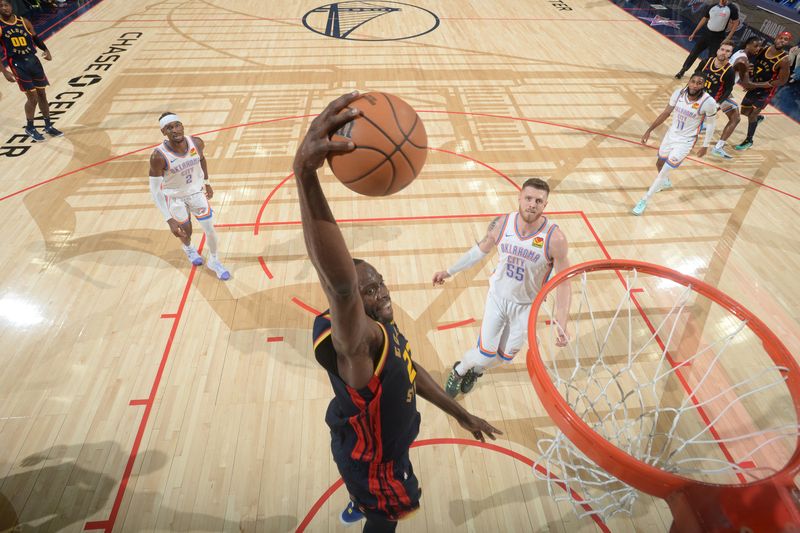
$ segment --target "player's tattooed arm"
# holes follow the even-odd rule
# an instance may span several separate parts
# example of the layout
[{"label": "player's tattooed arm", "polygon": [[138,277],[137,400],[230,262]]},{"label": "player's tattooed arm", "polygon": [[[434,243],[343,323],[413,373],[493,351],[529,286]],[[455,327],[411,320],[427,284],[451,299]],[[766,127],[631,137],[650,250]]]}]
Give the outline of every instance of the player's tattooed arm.
[{"label": "player's tattooed arm", "polygon": [[498,239],[501,228],[501,221],[502,217],[498,216],[489,223],[486,235],[478,242],[478,246],[484,254],[489,253],[495,245]]}]

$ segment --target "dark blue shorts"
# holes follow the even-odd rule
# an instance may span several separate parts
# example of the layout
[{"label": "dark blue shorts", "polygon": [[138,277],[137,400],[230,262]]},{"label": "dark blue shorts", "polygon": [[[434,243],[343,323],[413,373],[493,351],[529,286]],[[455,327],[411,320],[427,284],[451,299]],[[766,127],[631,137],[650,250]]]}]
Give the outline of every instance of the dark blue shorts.
[{"label": "dark blue shorts", "polygon": [[384,520],[398,520],[419,508],[421,491],[407,451],[404,456],[395,461],[367,463],[350,460],[342,460],[336,463],[351,497],[356,505],[367,517],[374,516]]},{"label": "dark blue shorts", "polygon": [[752,89],[754,90],[747,91],[742,101],[742,107],[754,107],[758,109],[764,109],[769,102],[773,94],[773,90],[769,89]]},{"label": "dark blue shorts", "polygon": [[45,88],[49,83],[40,60],[35,55],[31,55],[24,58],[14,58],[10,60],[10,67],[17,80],[18,85],[22,91],[27,92],[40,88]]}]

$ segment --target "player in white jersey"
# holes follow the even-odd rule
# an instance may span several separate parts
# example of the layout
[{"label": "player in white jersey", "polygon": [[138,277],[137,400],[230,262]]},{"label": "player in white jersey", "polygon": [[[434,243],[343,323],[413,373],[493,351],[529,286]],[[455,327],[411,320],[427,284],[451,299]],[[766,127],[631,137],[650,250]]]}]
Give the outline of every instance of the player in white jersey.
[{"label": "player in white jersey", "polygon": [[229,280],[230,274],[217,258],[218,242],[212,219],[213,212],[208,201],[213,195],[204,154],[204,142],[198,137],[185,136],[183,125],[179,117],[172,113],[164,113],[159,120],[160,129],[167,139],[152,152],[150,159],[150,190],[156,205],[164,217],[172,233],[180,239],[184,251],[192,264],[198,266],[203,264],[203,260],[191,242],[192,230],[191,215],[193,214],[205,233],[210,257],[206,265],[222,280]]},{"label": "player in white jersey", "polygon": [[[490,223],[486,235],[454,264],[449,269],[434,273],[433,285],[441,285],[449,277],[479,262],[496,246],[499,253],[499,262],[492,275],[479,338],[476,346],[465,353],[461,360],[454,364],[444,389],[452,398],[460,391],[465,394],[470,391],[479,377],[488,369],[511,361],[527,340],[527,324],[532,302],[552,271],[559,272],[569,266],[567,240],[562,231],[543,214],[549,195],[549,185],[541,179],[532,178],[525,181],[520,192],[518,211],[496,218]],[[557,346],[565,346],[568,340],[566,328],[570,297],[569,284],[565,283],[556,289]]]},{"label": "player in white jersey", "polygon": [[656,192],[673,187],[667,175],[671,170],[677,168],[688,155],[696,142],[703,124],[707,121],[703,145],[696,154],[702,158],[706,153],[715,129],[718,105],[711,96],[703,91],[704,76],[696,72],[690,79],[687,87],[674,91],[668,104],[642,136],[641,143],[646,144],[652,131],[661,124],[674,112],[672,123],[660,146],[656,166],[659,172],[655,180],[647,192],[632,210],[634,215],[641,215],[647,207],[647,203]]}]

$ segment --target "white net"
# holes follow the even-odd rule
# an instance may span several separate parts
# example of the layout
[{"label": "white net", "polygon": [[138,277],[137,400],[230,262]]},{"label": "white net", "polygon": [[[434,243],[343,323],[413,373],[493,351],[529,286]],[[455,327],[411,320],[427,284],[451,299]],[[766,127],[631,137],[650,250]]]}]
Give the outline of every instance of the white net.
[{"label": "white net", "polygon": [[[556,347],[555,299],[552,292],[539,312],[537,346],[553,383],[574,412],[599,435],[630,455],[654,467],[692,479],[719,484],[736,484],[762,479],[782,469],[794,450],[799,428],[785,380],[788,369],[776,366],[746,322],[696,291],[665,278],[626,271],[607,270],[583,274],[572,281],[568,331],[572,339],[565,348]],[[602,470],[560,432],[539,440],[540,464],[552,477],[534,470],[538,478],[547,480],[551,497],[571,502],[578,515],[599,514],[606,518],[620,512],[631,513],[639,491]],[[563,491],[556,485],[563,480],[572,490]]]}]

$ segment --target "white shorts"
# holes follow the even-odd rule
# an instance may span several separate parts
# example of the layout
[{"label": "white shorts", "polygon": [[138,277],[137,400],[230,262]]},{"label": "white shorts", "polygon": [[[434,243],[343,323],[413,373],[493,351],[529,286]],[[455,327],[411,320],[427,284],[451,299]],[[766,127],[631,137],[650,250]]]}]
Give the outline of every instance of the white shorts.
[{"label": "white shorts", "polygon": [[691,139],[679,138],[675,138],[668,135],[664,137],[659,148],[659,159],[665,160],[667,164],[676,169],[688,155],[696,142],[696,138]]},{"label": "white shorts", "polygon": [[204,191],[200,191],[187,196],[170,198],[166,196],[167,206],[173,218],[181,224],[186,223],[189,219],[190,213],[194,215],[197,220],[205,220],[211,218],[213,213]]},{"label": "white shorts", "polygon": [[735,101],[730,98],[727,98],[718,104],[719,106],[719,111],[725,114],[732,110],[740,108],[739,106]]},{"label": "white shorts", "polygon": [[497,297],[490,291],[487,297],[482,325],[477,347],[481,354],[488,358],[497,355],[505,361],[511,361],[527,340],[527,327],[531,304],[520,304]]}]

